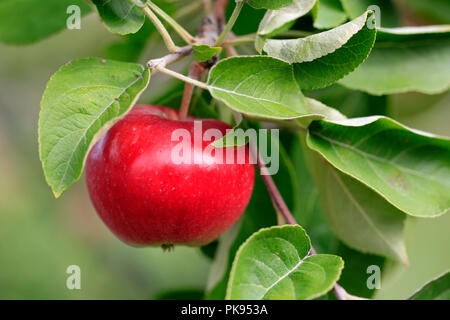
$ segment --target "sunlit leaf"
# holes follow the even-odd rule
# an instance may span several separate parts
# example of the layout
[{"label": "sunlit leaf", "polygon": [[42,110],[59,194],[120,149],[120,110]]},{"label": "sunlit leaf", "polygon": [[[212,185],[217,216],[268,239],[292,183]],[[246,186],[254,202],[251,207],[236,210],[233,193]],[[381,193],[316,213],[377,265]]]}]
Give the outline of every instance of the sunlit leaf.
[{"label": "sunlit leaf", "polygon": [[192,46],[194,53],[195,59],[200,62],[206,61],[210,59],[219,53],[223,49],[220,47],[212,47],[208,45],[194,45]]},{"label": "sunlit leaf", "polygon": [[318,155],[308,151],[309,166],[312,170],[319,192],[321,206],[329,226],[339,239],[350,247],[363,252],[375,254],[391,258],[402,262],[406,264],[408,260],[403,237],[405,214],[390,204],[382,197],[368,187],[354,179],[340,172],[334,168]]},{"label": "sunlit leaf", "polygon": [[376,29],[367,27],[366,23],[371,14],[367,12],[356,19],[334,29],[303,38],[297,39],[278,40],[272,39],[266,42],[264,49],[269,55],[293,64],[295,77],[301,89],[308,90],[322,88],[328,86],[342,78],[356,69],[366,59],[370,52],[374,43],[376,34]]},{"label": "sunlit leaf", "polygon": [[377,192],[388,201],[401,210],[413,216],[424,217],[431,217],[443,214],[449,210],[450,204],[450,140],[407,128],[396,122],[386,117],[368,117],[337,121],[316,121],[310,126],[307,141],[309,147],[323,155],[331,164],[343,172],[355,178]]},{"label": "sunlit leaf", "polygon": [[234,57],[220,61],[210,72],[208,82],[208,88],[214,98],[221,100],[229,107],[234,110],[242,113],[248,115],[266,118],[284,119],[295,118],[308,114],[307,104],[293,76],[291,65],[280,60],[269,57],[259,56],[253,56],[249,57]]},{"label": "sunlit leaf", "polygon": [[134,104],[142,92],[147,86],[150,78],[148,70],[137,64],[109,61],[93,58],[73,61],[54,74],[49,82],[42,98],[39,122],[39,134],[40,156],[46,179],[57,197],[80,177],[88,150],[97,135],[115,120],[123,116]]},{"label": "sunlit leaf", "polygon": [[411,27],[388,29],[380,29],[377,36],[377,40],[371,54],[365,63],[353,73],[344,78],[341,83],[350,88],[365,91],[377,95],[415,91],[430,94],[434,94],[446,91],[450,86],[450,39],[450,26],[427,26],[425,27]]},{"label": "sunlit leaf", "polygon": [[303,228],[299,226],[284,225],[280,227],[276,226],[268,229],[263,229],[253,234],[239,249],[236,255],[231,272],[227,292],[227,299],[274,300],[286,299],[295,300],[310,299],[321,296],[330,290],[338,279],[344,264],[341,258],[333,255],[320,254],[308,256],[311,247],[309,238]]},{"label": "sunlit leaf", "polygon": [[265,37],[275,33],[275,34],[285,26],[291,22],[301,17],[310,11],[313,7],[317,0],[294,0],[292,4],[288,6],[282,8],[278,10],[268,10],[265,15],[260,24],[257,34],[260,37]]},{"label": "sunlit leaf", "polygon": [[92,0],[97,9],[98,13],[102,19],[103,22],[111,32],[123,35],[138,32],[145,22],[145,16],[139,7],[127,0],[126,1],[120,0]]}]

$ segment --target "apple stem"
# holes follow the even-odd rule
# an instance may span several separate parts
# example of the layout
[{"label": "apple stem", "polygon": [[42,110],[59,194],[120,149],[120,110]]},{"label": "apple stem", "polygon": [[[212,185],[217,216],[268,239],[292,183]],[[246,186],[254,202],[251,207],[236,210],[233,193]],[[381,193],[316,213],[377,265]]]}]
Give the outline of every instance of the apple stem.
[{"label": "apple stem", "polygon": [[[180,108],[179,117],[180,120],[186,120],[187,116],[188,116],[189,108],[191,101],[194,89],[194,84],[186,82],[184,89],[183,96]],[[196,80],[199,80],[206,71],[206,70],[201,64],[197,62],[193,62],[190,67],[189,78]]]},{"label": "apple stem", "polygon": [[[265,184],[269,194],[275,207],[276,211],[281,213],[287,223],[292,225],[296,225],[298,224],[290,211],[277,187],[272,178],[260,154],[257,150],[253,143],[251,143],[250,146],[254,155],[256,154],[257,160],[257,165],[261,176]],[[344,288],[337,283],[335,283],[333,289],[336,296],[338,300],[347,300],[350,298],[360,299],[362,298],[352,296],[348,294]],[[318,253],[311,244],[309,255],[313,255]]]}]

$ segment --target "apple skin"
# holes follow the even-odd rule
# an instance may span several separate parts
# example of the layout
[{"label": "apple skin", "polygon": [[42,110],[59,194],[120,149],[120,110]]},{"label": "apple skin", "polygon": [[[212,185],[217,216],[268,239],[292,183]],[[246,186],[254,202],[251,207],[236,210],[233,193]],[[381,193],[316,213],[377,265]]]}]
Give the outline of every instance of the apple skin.
[{"label": "apple skin", "polygon": [[[90,198],[99,216],[114,234],[124,242],[133,246],[153,246],[178,244],[190,246],[201,246],[213,241],[231,226],[244,212],[252,193],[254,182],[255,169],[247,146],[234,147],[234,152],[241,148],[246,148],[246,163],[218,164],[206,158],[199,164],[175,164],[171,158],[172,149],[180,142],[170,140],[173,130],[181,128],[187,129],[194,138],[194,118],[189,118],[184,121],[178,120],[178,111],[164,107],[151,105],[141,105],[133,108],[127,115],[112,126],[108,131],[91,149],[86,160],[86,179]],[[210,128],[219,129],[224,135],[230,126],[218,120],[207,119],[202,121],[202,132]],[[210,142],[195,145],[192,140],[191,147],[192,155],[203,150]],[[215,152],[224,152],[226,149],[216,149]]]}]

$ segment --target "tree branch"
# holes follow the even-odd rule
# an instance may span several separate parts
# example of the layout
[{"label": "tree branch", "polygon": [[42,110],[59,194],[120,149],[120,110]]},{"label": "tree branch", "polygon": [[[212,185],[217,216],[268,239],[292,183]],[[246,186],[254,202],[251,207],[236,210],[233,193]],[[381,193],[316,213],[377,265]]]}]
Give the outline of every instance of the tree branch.
[{"label": "tree branch", "polygon": [[229,0],[217,0],[216,4],[215,4],[213,13],[218,23],[219,27],[219,32],[222,32],[225,26],[225,17],[226,9],[228,5]]},{"label": "tree branch", "polygon": [[[187,118],[190,104],[191,102],[192,96],[194,89],[194,84],[190,83],[186,83],[184,89],[183,96],[180,108],[179,116],[180,120],[184,120]],[[200,80],[203,75],[207,70],[201,63],[197,62],[193,62],[190,67],[189,78],[196,80]]]},{"label": "tree branch", "polygon": [[147,64],[150,69],[152,73],[158,72],[160,67],[164,68],[167,66],[172,64],[189,55],[193,52],[193,50],[191,46],[184,46],[186,47],[179,48],[177,51],[167,55],[161,58],[149,60]]}]

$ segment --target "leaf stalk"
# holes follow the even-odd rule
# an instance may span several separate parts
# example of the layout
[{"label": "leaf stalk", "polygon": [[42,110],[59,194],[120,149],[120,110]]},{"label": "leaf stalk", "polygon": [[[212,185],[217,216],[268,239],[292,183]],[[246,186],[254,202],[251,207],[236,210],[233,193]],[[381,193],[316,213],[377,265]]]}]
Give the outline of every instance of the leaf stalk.
[{"label": "leaf stalk", "polygon": [[174,19],[163,10],[151,1],[147,1],[147,5],[151,10],[157,14],[169,24],[180,36],[184,41],[188,44],[194,43],[196,41],[195,38]]},{"label": "leaf stalk", "polygon": [[226,39],[228,35],[232,29],[243,7],[244,3],[243,1],[237,3],[231,16],[224,29],[219,36],[214,46],[221,46]]},{"label": "leaf stalk", "polygon": [[161,22],[156,15],[149,7],[145,6],[140,8],[144,11],[144,13],[150,20],[158,31],[162,37],[165,44],[169,52],[173,53],[178,51],[178,47],[176,46],[167,30]]}]

